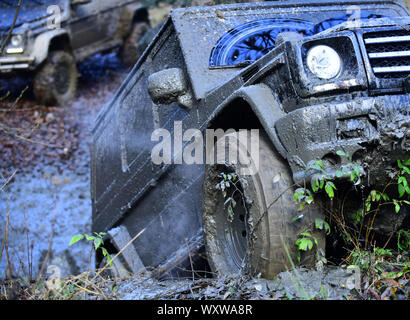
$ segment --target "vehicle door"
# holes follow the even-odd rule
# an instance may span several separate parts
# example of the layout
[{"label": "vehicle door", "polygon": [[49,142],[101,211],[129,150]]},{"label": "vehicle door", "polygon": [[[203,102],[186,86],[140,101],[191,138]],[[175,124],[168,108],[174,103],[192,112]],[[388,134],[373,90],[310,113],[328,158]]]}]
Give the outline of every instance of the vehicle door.
[{"label": "vehicle door", "polygon": [[109,14],[111,8],[115,6],[116,1],[112,0],[95,0],[85,1],[71,0],[71,16],[69,24],[69,28],[72,36],[72,46],[74,51],[93,44],[97,45],[99,43],[106,41],[110,34],[111,24]]}]

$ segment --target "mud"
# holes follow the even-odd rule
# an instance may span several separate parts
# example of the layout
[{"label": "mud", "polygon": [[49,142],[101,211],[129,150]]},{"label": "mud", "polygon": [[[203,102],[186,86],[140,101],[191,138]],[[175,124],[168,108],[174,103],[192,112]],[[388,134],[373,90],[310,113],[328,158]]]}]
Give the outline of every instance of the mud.
[{"label": "mud", "polygon": [[[169,280],[165,281],[156,280],[146,275],[138,276],[131,279],[107,282],[103,290],[105,295],[109,296],[113,299],[124,300],[175,300],[194,299],[217,300],[257,300],[320,299],[341,300],[354,298],[350,288],[354,288],[354,277],[352,273],[344,268],[336,268],[328,267],[321,271],[298,268],[290,272],[286,271],[281,273],[273,280],[258,278],[241,277],[236,275],[228,276],[217,279],[201,279],[193,281],[189,279],[176,281]],[[95,296],[88,295],[82,298],[86,299],[95,299]]]},{"label": "mud", "polygon": [[370,116],[379,129],[378,135],[373,136],[377,139],[377,143],[363,143],[363,149],[361,163],[362,167],[368,172],[368,181],[371,181],[373,185],[382,187],[388,184],[390,179],[394,177],[398,170],[397,159],[405,159],[408,155],[410,151],[410,130],[409,132],[410,120],[408,106],[404,104],[400,99],[392,98],[387,102],[398,107],[396,109],[388,108],[384,105],[376,105],[376,114]]},{"label": "mud", "polygon": [[[93,266],[89,245],[81,242],[71,247],[67,246],[74,233],[90,232],[91,212],[89,189],[89,130],[98,111],[112,96],[126,74],[114,53],[109,55],[98,55],[80,65],[81,74],[79,96],[73,103],[63,108],[67,118],[78,131],[77,142],[72,149],[69,159],[50,157],[45,161],[36,159],[24,168],[20,168],[15,177],[0,194],[0,234],[4,234],[6,213],[10,212],[10,221],[8,243],[8,259],[12,266],[12,276],[23,275],[35,277],[41,268],[47,255],[49,255],[47,265],[55,265],[61,269],[60,277],[82,272]],[[213,279],[166,281],[155,280],[148,275],[136,277],[132,279],[107,283],[105,290],[117,299],[284,299],[350,299],[350,290],[346,287],[353,274],[342,267],[336,268],[328,267],[321,271],[299,268],[294,271],[280,273],[275,280],[240,278],[236,276]],[[397,118],[397,122],[392,130],[386,125],[386,140],[395,141],[406,136],[405,145],[408,151],[408,125]],[[0,265],[0,278],[6,276],[6,257],[4,253]],[[12,163],[5,161],[0,165],[10,175]],[[7,180],[6,176],[0,182],[0,186]],[[21,105],[27,104],[27,99]],[[84,296],[90,299],[96,298]]]},{"label": "mud", "polygon": [[[59,276],[64,277],[86,271],[89,267],[93,268],[93,257],[90,261],[90,246],[84,242],[80,242],[70,247],[68,243],[74,234],[91,232],[91,209],[89,189],[89,129],[100,108],[109,100],[119,84],[126,75],[115,53],[107,55],[98,55],[78,66],[81,74],[79,96],[74,102],[62,109],[68,123],[77,128],[78,145],[73,151],[69,159],[62,159],[58,157],[33,158],[33,162],[19,169],[12,181],[0,195],[0,234],[4,234],[6,212],[10,212],[10,222],[8,242],[9,261],[13,267],[13,276],[23,276],[35,278],[43,264],[52,238],[51,249],[46,266],[54,265],[59,268]],[[298,273],[281,273],[276,280],[254,279],[235,277],[225,277],[220,279],[178,280],[161,281],[151,278],[149,274],[137,276],[128,280],[111,281],[106,284],[105,291],[112,294],[114,299],[128,300],[137,299],[256,299],[323,298],[323,292],[327,292],[328,299],[345,299],[350,292],[341,285],[351,274],[343,269],[333,269],[323,272],[298,268]],[[0,266],[0,278],[6,277],[6,257],[4,253]],[[27,96],[18,105],[22,108],[28,104],[33,104],[32,97]],[[1,167],[3,173],[10,167],[16,167],[11,159]],[[20,83],[16,88],[25,88],[24,78]],[[95,299],[95,296],[84,296],[83,299]],[[14,89],[12,103],[18,91]],[[60,114],[54,112],[57,122]],[[56,274],[45,273],[50,277]],[[302,283],[302,291],[299,284]]]},{"label": "mud", "polygon": [[[7,259],[5,251],[0,262],[0,277],[11,276],[19,276],[35,278],[38,274],[46,257],[52,237],[51,248],[43,271],[50,265],[57,266],[62,277],[80,273],[94,266],[89,244],[81,242],[69,247],[70,238],[77,233],[91,233],[91,217],[89,159],[89,130],[99,110],[111,97],[127,73],[115,53],[104,55],[95,55],[80,65],[79,93],[75,101],[61,108],[41,108],[32,112],[31,116],[36,112],[51,116],[53,121],[43,123],[33,132],[34,140],[41,141],[41,132],[46,133],[54,129],[67,133],[54,135],[52,143],[60,148],[47,147],[17,140],[16,144],[20,149],[11,149],[8,157],[2,156],[1,171],[3,178],[0,182],[1,186],[13,172],[17,168],[14,178],[0,194],[0,234],[4,235],[8,211],[9,215],[8,255],[12,273],[6,274]],[[23,78],[10,82],[2,82],[1,89],[12,91],[10,98],[3,102],[6,107],[14,102],[15,96],[19,94],[13,86],[17,83],[16,89],[28,84]],[[37,107],[28,91],[18,103],[16,108]],[[61,145],[65,145],[70,140],[70,151],[66,157],[60,157]],[[2,141],[10,141],[10,137],[4,136]],[[19,117],[20,113],[9,116],[14,118]],[[6,150],[2,144],[2,153]],[[65,125],[55,125],[61,122]],[[20,158],[15,154],[20,152]],[[43,139],[48,139],[46,134]],[[10,118],[2,118],[6,121]]]}]

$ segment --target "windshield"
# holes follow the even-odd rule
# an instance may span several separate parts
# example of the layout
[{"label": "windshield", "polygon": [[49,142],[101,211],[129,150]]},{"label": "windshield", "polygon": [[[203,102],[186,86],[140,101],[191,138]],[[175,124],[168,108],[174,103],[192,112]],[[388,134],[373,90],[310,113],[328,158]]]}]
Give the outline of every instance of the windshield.
[{"label": "windshield", "polygon": [[[66,0],[23,0],[16,20],[14,28],[15,30],[19,27],[25,23],[29,23],[35,21],[45,18],[51,15],[54,10],[49,11],[47,7],[54,5],[58,5],[62,12],[65,8]],[[15,14],[17,7],[17,0],[0,0],[0,34],[9,30],[13,23]]]},{"label": "windshield", "polygon": [[[316,24],[312,22],[296,19],[280,19],[272,18],[256,20],[239,25],[225,33],[217,42],[212,50],[209,61],[209,67],[249,65],[266,54],[270,51],[275,48],[276,37],[283,32],[295,32],[305,36],[311,36],[348,21],[352,19],[352,14],[345,14],[340,16],[330,18]],[[362,13],[360,19],[365,20],[381,18],[386,18],[386,16],[370,13]]]}]

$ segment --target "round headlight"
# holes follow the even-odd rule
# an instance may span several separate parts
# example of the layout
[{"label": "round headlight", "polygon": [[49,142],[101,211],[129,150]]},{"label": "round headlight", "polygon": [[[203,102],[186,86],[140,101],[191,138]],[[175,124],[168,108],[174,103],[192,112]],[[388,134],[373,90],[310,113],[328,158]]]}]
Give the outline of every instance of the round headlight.
[{"label": "round headlight", "polygon": [[310,49],[307,54],[307,65],[310,71],[314,74],[319,78],[324,79],[331,79],[337,76],[341,70],[342,64],[341,59],[339,55],[335,50],[328,46],[323,45],[319,45]]},{"label": "round headlight", "polygon": [[22,45],[23,39],[22,35],[15,35],[11,37],[11,42],[12,46],[17,47]]}]

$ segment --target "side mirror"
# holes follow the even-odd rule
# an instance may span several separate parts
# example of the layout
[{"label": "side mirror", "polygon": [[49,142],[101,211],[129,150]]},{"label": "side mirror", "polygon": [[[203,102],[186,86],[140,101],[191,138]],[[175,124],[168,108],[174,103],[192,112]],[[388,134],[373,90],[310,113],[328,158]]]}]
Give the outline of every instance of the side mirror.
[{"label": "side mirror", "polygon": [[90,3],[92,0],[71,0],[71,6],[75,6],[79,5],[86,4]]},{"label": "side mirror", "polygon": [[177,102],[184,107],[188,108],[192,108],[192,96],[188,88],[184,74],[184,72],[179,68],[170,68],[155,73],[149,76],[148,81],[148,91],[150,96],[152,100],[155,104],[169,104],[173,102]]}]

